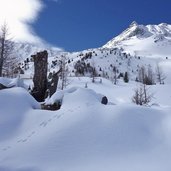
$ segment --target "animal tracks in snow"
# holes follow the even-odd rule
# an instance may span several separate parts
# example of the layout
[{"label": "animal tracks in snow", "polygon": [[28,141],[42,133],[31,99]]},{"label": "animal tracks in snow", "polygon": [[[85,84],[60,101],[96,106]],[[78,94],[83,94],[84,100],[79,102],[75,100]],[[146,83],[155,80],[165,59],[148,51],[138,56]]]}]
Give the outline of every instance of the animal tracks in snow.
[{"label": "animal tracks in snow", "polygon": [[21,139],[16,142],[18,143],[23,143],[29,140],[29,139],[37,132],[33,131],[31,133],[27,135],[27,138]]},{"label": "animal tracks in snow", "polygon": [[[41,122],[39,125],[40,128],[45,128],[48,124],[56,119],[58,119],[62,117],[65,113],[66,112],[74,112],[74,110],[70,109],[64,111],[60,114],[55,114],[50,118],[45,121]],[[33,136],[34,135],[36,134],[36,131],[31,131],[26,137],[22,137],[17,140],[16,143],[17,144],[27,143]],[[7,146],[3,148],[2,147],[2,151],[7,151],[11,149],[13,147],[9,146]]]},{"label": "animal tracks in snow", "polygon": [[12,148],[11,147],[11,146],[8,146],[6,147],[1,150],[6,151]]},{"label": "animal tracks in snow", "polygon": [[41,122],[39,125],[39,126],[46,127],[47,123],[48,122],[43,121],[45,122]]}]

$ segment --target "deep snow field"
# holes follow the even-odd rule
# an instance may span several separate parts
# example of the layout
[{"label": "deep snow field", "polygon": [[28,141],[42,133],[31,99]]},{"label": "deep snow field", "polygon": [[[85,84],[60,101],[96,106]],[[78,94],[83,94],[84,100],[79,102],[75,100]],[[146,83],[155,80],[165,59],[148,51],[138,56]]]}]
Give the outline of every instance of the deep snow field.
[{"label": "deep snow field", "polygon": [[[113,85],[110,81],[103,79],[101,84],[99,78],[96,79],[96,83],[92,83],[90,78],[83,77],[75,78],[70,78],[70,83],[66,90],[62,91],[57,91],[47,103],[52,102],[59,98],[63,98],[61,110],[53,111],[40,110],[40,106],[29,94],[26,90],[17,87],[0,91],[0,171],[171,171],[171,104],[170,83],[163,85],[155,85],[150,87],[149,91],[155,94],[150,106],[138,106],[132,103],[131,98],[136,87],[136,83],[131,81],[127,84],[120,80],[117,85]],[[107,105],[101,104],[101,95],[106,95],[110,103]],[[87,82],[88,88],[84,88]]]}]

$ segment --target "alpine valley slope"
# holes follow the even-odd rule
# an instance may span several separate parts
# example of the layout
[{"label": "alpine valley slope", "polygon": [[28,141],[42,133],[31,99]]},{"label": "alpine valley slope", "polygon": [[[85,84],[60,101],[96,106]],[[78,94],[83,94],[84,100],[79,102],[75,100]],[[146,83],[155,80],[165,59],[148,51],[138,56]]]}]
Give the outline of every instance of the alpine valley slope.
[{"label": "alpine valley slope", "polygon": [[[171,25],[166,23],[162,23],[157,25],[145,25],[147,26],[137,24],[134,20],[134,22],[132,22],[128,28],[116,37],[115,37],[103,46],[97,49],[112,49],[117,48],[122,50],[123,51],[131,54],[131,56],[151,57],[156,58],[167,58],[165,57],[171,58]],[[35,45],[28,43],[17,42],[15,48],[20,57],[25,58],[26,58],[35,53],[42,50],[48,50],[49,54],[50,57],[57,56],[57,53],[58,54],[62,53],[62,49],[52,47],[49,45]],[[92,51],[96,49],[89,49],[88,51]],[[69,52],[68,52],[70,54],[74,54]]]},{"label": "alpine valley slope", "polygon": [[[162,23],[158,25],[146,25],[148,26],[139,25],[134,21],[125,31],[110,41],[102,47],[91,49],[86,50],[78,52],[63,52],[53,48],[44,46],[42,47],[36,46],[36,45],[17,43],[16,50],[17,48],[17,54],[22,61],[34,54],[38,52],[47,49],[49,56],[49,71],[55,71],[59,68],[57,64],[64,56],[66,59],[67,65],[70,71],[70,75],[75,76],[75,65],[79,63],[80,66],[89,65],[93,66],[96,68],[98,75],[102,76],[107,75],[110,79],[112,76],[112,70],[114,66],[118,69],[119,73],[128,72],[131,80],[135,80],[136,76],[137,76],[139,67],[143,66],[147,67],[150,65],[155,72],[156,65],[159,64],[166,74],[169,81],[171,80],[171,45],[171,25]],[[29,68],[25,72],[26,75],[30,75],[32,77],[34,72],[33,63],[29,62]],[[87,57],[87,54],[91,54],[91,56]],[[86,72],[83,74],[88,76]]]}]

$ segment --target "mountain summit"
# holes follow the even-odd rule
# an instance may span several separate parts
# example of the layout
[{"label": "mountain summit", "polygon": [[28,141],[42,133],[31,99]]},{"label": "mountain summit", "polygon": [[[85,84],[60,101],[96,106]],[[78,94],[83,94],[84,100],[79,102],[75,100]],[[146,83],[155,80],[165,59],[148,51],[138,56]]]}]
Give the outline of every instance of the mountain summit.
[{"label": "mountain summit", "polygon": [[132,55],[137,55],[149,57],[163,57],[170,56],[171,52],[171,25],[164,23],[162,23],[158,25],[145,25],[147,26],[137,24],[137,22],[133,21],[128,28],[119,35],[108,42],[102,47],[105,48],[112,48],[116,47],[123,48],[125,52],[129,53]]}]

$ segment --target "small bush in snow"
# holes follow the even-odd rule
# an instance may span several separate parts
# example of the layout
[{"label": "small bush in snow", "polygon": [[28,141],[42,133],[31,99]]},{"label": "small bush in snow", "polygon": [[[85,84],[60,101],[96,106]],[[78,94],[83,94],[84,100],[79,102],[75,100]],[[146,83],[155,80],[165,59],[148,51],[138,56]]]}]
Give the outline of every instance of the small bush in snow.
[{"label": "small bush in snow", "polygon": [[132,102],[138,105],[149,105],[149,104],[151,101],[153,97],[153,94],[150,94],[148,90],[146,85],[144,84],[139,87],[135,89],[134,94],[132,98]]}]

